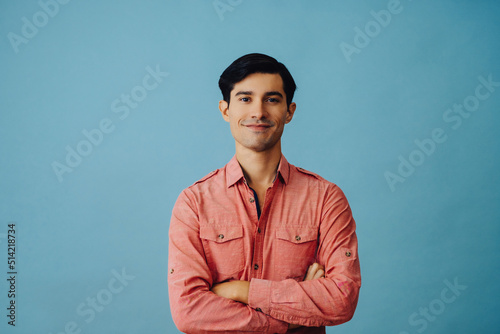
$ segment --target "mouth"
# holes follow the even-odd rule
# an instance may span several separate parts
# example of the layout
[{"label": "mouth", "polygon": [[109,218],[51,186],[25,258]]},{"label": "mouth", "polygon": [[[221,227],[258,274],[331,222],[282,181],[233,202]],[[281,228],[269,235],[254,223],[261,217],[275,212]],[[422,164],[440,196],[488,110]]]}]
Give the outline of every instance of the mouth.
[{"label": "mouth", "polygon": [[264,131],[271,127],[269,124],[247,124],[249,125],[244,125],[251,130],[256,131]]},{"label": "mouth", "polygon": [[252,123],[244,124],[243,125],[250,130],[256,132],[263,132],[272,127],[274,125],[270,122],[256,122],[258,123],[253,122]]}]

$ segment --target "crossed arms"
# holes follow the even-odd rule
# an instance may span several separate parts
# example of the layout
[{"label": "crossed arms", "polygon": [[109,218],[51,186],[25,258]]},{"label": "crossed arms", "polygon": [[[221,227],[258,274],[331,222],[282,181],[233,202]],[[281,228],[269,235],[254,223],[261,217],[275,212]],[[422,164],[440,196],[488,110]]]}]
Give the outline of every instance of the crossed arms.
[{"label": "crossed arms", "polygon": [[[212,292],[219,296],[239,302],[248,305],[248,297],[250,285],[250,282],[241,280],[232,281],[216,284],[211,288]],[[324,278],[324,267],[318,263],[314,263],[309,267],[305,277],[304,281],[312,280],[322,278]],[[292,329],[300,327],[302,325],[296,324],[288,324],[288,329]]]},{"label": "crossed arms", "polygon": [[289,329],[301,326],[313,327],[337,325],[352,319],[357,302],[361,280],[357,255],[357,241],[355,233],[355,224],[349,207],[344,197],[337,194],[325,208],[321,219],[326,221],[319,226],[319,238],[315,264],[310,267],[303,281],[288,279],[277,281],[252,278],[251,282],[235,280],[218,284],[213,281],[213,276],[207,263],[203,243],[200,237],[199,215],[194,197],[184,191],[179,197],[173,211],[169,234],[169,296],[172,316],[178,329],[187,333],[208,333],[233,331],[241,333],[284,333]]}]

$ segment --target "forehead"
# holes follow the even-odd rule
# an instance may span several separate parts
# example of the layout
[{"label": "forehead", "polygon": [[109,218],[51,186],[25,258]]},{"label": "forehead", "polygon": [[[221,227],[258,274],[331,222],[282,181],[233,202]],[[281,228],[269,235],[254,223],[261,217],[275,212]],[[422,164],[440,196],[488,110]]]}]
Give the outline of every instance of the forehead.
[{"label": "forehead", "polygon": [[281,77],[278,73],[273,74],[267,73],[253,73],[244,78],[243,80],[235,84],[231,93],[233,95],[241,91],[245,91],[252,92],[256,94],[269,92],[273,91],[277,91],[284,94],[283,81]]}]

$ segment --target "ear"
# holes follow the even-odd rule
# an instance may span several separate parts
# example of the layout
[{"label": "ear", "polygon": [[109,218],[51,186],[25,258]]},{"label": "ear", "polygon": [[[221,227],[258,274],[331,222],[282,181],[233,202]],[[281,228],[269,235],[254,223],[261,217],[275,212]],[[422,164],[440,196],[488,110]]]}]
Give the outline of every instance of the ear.
[{"label": "ear", "polygon": [[222,115],[222,116],[226,122],[229,122],[228,110],[229,106],[228,102],[227,102],[224,100],[220,100],[219,103],[219,109]]},{"label": "ear", "polygon": [[292,120],[294,113],[296,109],[296,103],[292,102],[288,108],[287,115],[285,120],[285,124],[287,124]]}]

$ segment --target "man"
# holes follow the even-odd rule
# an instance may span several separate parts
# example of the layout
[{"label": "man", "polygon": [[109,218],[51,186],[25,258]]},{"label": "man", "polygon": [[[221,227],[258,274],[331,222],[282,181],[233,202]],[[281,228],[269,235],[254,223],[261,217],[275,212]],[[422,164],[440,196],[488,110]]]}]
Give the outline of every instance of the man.
[{"label": "man", "polygon": [[251,333],[325,333],[325,326],[336,325],[350,320],[356,308],[361,281],[354,221],[347,199],[338,187],[315,174],[289,164],[281,152],[281,137],[285,125],[292,120],[296,107],[292,100],[296,88],[294,80],[285,66],[271,57],[260,54],[248,54],[234,61],[221,75],[219,82],[223,97],[218,106],[224,120],[228,122],[235,141],[236,154],[226,166],[211,173],[183,191],[174,206],[169,233],[169,294],[172,316],[178,329],[187,333],[222,332]]}]

